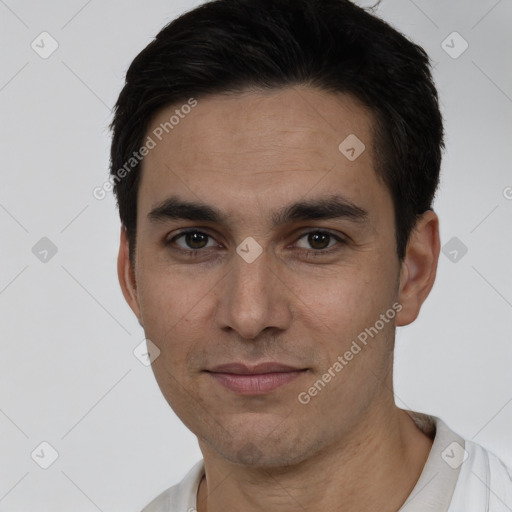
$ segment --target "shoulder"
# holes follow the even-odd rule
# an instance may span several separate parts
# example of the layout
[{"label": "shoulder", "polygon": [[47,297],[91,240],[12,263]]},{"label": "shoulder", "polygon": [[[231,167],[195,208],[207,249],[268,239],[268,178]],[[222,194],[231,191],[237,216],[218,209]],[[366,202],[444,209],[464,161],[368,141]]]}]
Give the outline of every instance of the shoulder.
[{"label": "shoulder", "polygon": [[[473,512],[477,511],[496,512],[512,512],[512,469],[491,451],[472,441],[463,438],[454,431],[440,418],[411,411],[406,411],[412,418],[420,430],[433,439],[433,445],[423,471],[411,496],[415,495],[414,510],[433,510],[432,503],[438,504],[436,510],[455,512]],[[421,491],[429,485],[430,494]],[[424,508],[418,505],[422,499],[425,503]]]},{"label": "shoulder", "polygon": [[204,461],[200,460],[194,465],[179,483],[165,490],[149,503],[141,512],[195,512],[197,491],[199,483],[204,473]]},{"label": "shoulder", "polygon": [[483,510],[491,512],[503,512],[512,510],[512,469],[493,453],[482,446],[472,441],[465,440],[466,460],[462,463],[459,477],[451,505],[456,505],[455,510],[462,506],[467,506],[469,510],[476,509],[478,505]]}]

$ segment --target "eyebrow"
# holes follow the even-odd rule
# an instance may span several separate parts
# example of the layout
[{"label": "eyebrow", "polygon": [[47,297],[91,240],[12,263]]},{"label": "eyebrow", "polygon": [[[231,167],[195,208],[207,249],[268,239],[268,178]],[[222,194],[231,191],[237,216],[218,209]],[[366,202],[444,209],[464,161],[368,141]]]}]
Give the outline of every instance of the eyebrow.
[{"label": "eyebrow", "polygon": [[[296,221],[342,219],[346,219],[358,223],[364,223],[368,221],[369,217],[368,211],[356,205],[348,199],[338,195],[332,195],[325,198],[321,198],[299,201],[281,208],[271,214],[272,224],[276,227]],[[157,204],[149,213],[148,217],[150,221],[156,223],[171,220],[187,220],[199,222],[209,222],[217,224],[227,224],[229,216],[214,206],[202,203],[183,200],[176,196],[172,196]]]}]

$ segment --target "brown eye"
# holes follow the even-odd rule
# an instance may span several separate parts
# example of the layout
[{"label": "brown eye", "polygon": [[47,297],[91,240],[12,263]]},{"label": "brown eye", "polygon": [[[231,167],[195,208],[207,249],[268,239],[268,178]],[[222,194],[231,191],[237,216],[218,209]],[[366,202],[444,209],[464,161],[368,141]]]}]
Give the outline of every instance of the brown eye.
[{"label": "brown eye", "polygon": [[[194,230],[190,230],[179,234],[172,238],[167,245],[176,243],[179,248],[185,251],[198,251],[205,248],[212,247],[212,244],[208,245],[208,242],[213,240],[211,236],[203,232]],[[184,245],[182,241],[182,243],[178,243],[178,240],[184,240]]]},{"label": "brown eye", "polygon": [[184,235],[187,246],[193,249],[200,249],[206,246],[209,237],[205,234],[200,232],[189,232]]},{"label": "brown eye", "polygon": [[343,240],[339,237],[335,236],[335,235],[328,232],[322,231],[311,231],[304,234],[298,240],[306,240],[306,246],[298,244],[300,248],[311,252],[316,251],[329,252],[325,250],[335,245],[336,241],[342,244]]},{"label": "brown eye", "polygon": [[308,241],[311,246],[315,249],[324,249],[327,247],[331,237],[325,233],[310,233],[308,236]]}]

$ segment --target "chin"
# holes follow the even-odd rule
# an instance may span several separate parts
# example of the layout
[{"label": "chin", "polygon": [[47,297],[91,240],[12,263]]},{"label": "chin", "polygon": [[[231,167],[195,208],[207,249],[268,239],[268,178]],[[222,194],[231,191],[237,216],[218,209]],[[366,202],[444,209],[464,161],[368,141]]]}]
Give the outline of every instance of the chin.
[{"label": "chin", "polygon": [[229,445],[209,442],[209,446],[215,450],[222,458],[234,464],[257,468],[274,468],[297,465],[312,456],[316,451],[314,445],[320,444],[311,439],[304,439],[299,431],[296,435],[276,429],[270,435],[261,433],[252,435],[246,431],[240,430]]}]

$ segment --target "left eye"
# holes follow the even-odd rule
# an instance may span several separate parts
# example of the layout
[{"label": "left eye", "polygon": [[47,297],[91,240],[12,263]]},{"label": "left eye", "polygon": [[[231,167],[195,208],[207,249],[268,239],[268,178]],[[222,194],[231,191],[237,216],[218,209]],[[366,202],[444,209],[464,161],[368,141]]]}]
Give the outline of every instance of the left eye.
[{"label": "left eye", "polygon": [[[332,247],[336,241],[341,242],[343,241],[339,238],[331,233],[322,231],[312,231],[302,235],[299,240],[305,239],[309,247],[300,247],[309,251],[311,247],[314,251],[318,251]],[[330,245],[328,244],[330,241],[334,242]],[[298,243],[299,247],[301,245]]]}]

